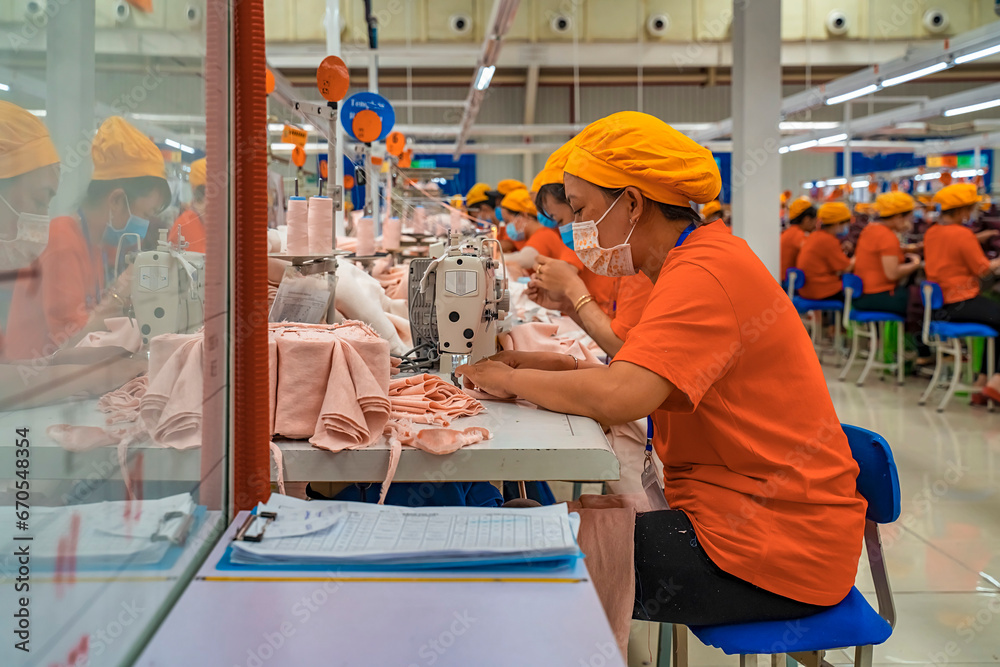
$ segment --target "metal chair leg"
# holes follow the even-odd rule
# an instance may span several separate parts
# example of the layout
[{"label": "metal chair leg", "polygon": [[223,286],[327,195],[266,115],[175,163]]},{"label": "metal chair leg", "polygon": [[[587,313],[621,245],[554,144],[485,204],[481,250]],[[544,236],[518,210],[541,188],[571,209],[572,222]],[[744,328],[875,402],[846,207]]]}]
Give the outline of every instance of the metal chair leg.
[{"label": "metal chair leg", "polygon": [[951,352],[954,357],[954,373],[945,395],[937,409],[938,412],[943,412],[951,398],[957,389],[959,383],[963,365],[961,341],[957,338],[953,340],[953,348]]},{"label": "metal chair leg", "polygon": [[855,667],[871,667],[873,659],[873,645],[867,645],[865,646],[860,646],[855,648]]},{"label": "metal chair leg", "polygon": [[811,325],[812,338],[814,347],[819,347],[820,341],[820,337],[822,326],[822,320],[820,311],[809,311],[809,314]]},{"label": "metal chair leg", "polygon": [[901,386],[904,385],[905,369],[904,356],[905,358],[905,346],[904,323],[896,323],[897,337],[897,349],[896,353],[897,375],[897,384]]},{"label": "metal chair leg", "polygon": [[688,634],[687,627],[683,625],[675,623],[673,626],[673,642],[672,646],[673,660],[674,667],[688,667]]},{"label": "metal chair leg", "polygon": [[939,382],[943,364],[943,342],[939,341],[935,344],[936,358],[935,368],[930,382],[919,400],[919,405],[925,405],[933,391],[936,389]]},{"label": "metal chair leg", "polygon": [[740,654],[740,667],[758,667],[759,663],[757,654]]},{"label": "metal chair leg", "polygon": [[856,383],[859,387],[863,386],[869,373],[875,362],[878,352],[878,345],[879,341],[878,328],[877,324],[869,321],[868,325],[869,349],[868,358],[863,370]]},{"label": "metal chair leg", "polygon": [[860,335],[858,327],[854,326],[854,334],[852,337],[851,351],[844,367],[839,376],[840,382],[845,380],[855,361],[858,352]]},{"label": "metal chair leg", "polygon": [[836,362],[838,365],[844,363],[842,345],[842,314],[839,310],[834,312],[834,349],[836,357]]}]

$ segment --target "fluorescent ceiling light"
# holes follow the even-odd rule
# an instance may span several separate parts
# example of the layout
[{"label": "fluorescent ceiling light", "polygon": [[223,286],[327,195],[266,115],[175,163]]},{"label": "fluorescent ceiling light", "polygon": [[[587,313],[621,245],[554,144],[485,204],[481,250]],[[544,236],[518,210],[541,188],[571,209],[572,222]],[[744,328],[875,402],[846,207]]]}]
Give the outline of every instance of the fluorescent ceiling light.
[{"label": "fluorescent ceiling light", "polygon": [[875,84],[871,84],[860,89],[827,99],[825,103],[827,105],[835,105],[850,100],[870,94],[878,90],[879,86]]},{"label": "fluorescent ceiling light", "polygon": [[[268,126],[268,130],[271,132],[282,132],[286,124],[284,123],[270,123]],[[295,126],[301,129],[306,132],[313,132],[315,129],[314,125],[306,124],[299,126]]]},{"label": "fluorescent ceiling light", "polygon": [[179,149],[186,153],[193,154],[196,152],[194,148],[183,144],[180,144]]},{"label": "fluorescent ceiling light", "polygon": [[948,68],[948,63],[944,62],[938,62],[936,64],[898,76],[884,80],[882,83],[883,88],[893,86],[932,74]]},{"label": "fluorescent ceiling light", "polygon": [[[309,151],[323,151],[328,149],[328,144],[325,142],[317,142],[313,143],[305,143],[304,150]],[[295,144],[287,143],[275,142],[271,144],[271,151],[291,151],[295,148]]]},{"label": "fluorescent ceiling light", "polygon": [[963,64],[977,59],[1000,53],[1000,44],[955,58],[954,63],[957,65]]},{"label": "fluorescent ceiling light", "polygon": [[916,175],[914,180],[921,181],[936,180],[940,178],[941,174],[940,172],[932,172],[930,173],[920,174]]},{"label": "fluorescent ceiling light", "polygon": [[967,178],[974,177],[978,175],[983,175],[985,172],[982,170],[974,169],[965,170],[957,171],[952,172],[952,176],[958,178]]},{"label": "fluorescent ceiling light", "polygon": [[826,180],[826,185],[830,185],[834,186],[847,184],[846,178],[837,178],[833,179]]},{"label": "fluorescent ceiling light", "polygon": [[778,149],[779,154],[785,154],[789,152],[789,147],[785,146],[779,147],[779,151]]},{"label": "fluorescent ceiling light", "polygon": [[10,86],[6,84],[0,83],[0,91],[8,91],[10,90]]},{"label": "fluorescent ceiling light", "polygon": [[805,189],[812,189],[814,185],[813,182],[806,182],[801,185]]},{"label": "fluorescent ceiling light", "polygon": [[852,188],[864,188],[870,186],[870,181],[866,180],[860,180],[852,183]]},{"label": "fluorescent ceiling light", "polygon": [[489,86],[495,70],[494,64],[486,67],[480,66],[477,74],[475,86],[477,90],[481,91],[485,90]]},{"label": "fluorescent ceiling light", "polygon": [[44,109],[36,109],[34,110],[28,110],[30,111],[28,112],[37,117],[46,117],[47,113],[48,112]]},{"label": "fluorescent ceiling light", "polygon": [[820,130],[831,129],[837,128],[840,124],[839,122],[824,122],[802,121],[784,121],[779,123],[779,128],[784,131]]},{"label": "fluorescent ceiling light", "polygon": [[815,185],[817,186],[815,187],[821,188],[826,186],[826,182],[824,181],[816,181]]},{"label": "fluorescent ceiling light", "polygon": [[174,148],[179,149],[181,148],[181,144],[178,142],[174,141],[170,139],[165,139],[165,144],[169,146]]},{"label": "fluorescent ceiling light", "polygon": [[819,145],[824,145],[828,144],[835,143],[846,140],[848,136],[845,132],[840,134],[834,135],[822,138],[818,140]]},{"label": "fluorescent ceiling light", "polygon": [[1000,99],[995,99],[995,100],[953,109],[946,110],[943,115],[947,117],[965,114],[995,107],[1000,106]]},{"label": "fluorescent ceiling light", "polygon": [[819,144],[818,140],[812,140],[808,141],[790,145],[787,149],[792,152],[801,150],[813,147]]}]

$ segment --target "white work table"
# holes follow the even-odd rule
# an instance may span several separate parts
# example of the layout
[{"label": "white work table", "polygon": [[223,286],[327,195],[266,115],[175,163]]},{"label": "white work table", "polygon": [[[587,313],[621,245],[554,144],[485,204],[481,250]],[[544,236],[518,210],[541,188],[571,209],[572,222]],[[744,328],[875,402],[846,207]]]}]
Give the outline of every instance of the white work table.
[{"label": "white work table", "polygon": [[384,665],[396,667],[424,666],[595,665],[625,666],[582,559],[576,566],[549,574],[519,575],[519,581],[502,581],[503,573],[495,571],[376,572],[312,572],[216,570],[216,566],[245,515],[239,515],[136,662],[139,667],[172,667],[176,665],[307,665],[317,663],[330,666]]},{"label": "white work table", "polygon": [[[588,418],[551,412],[504,401],[482,401],[487,410],[478,416],[456,419],[450,427],[459,429],[483,425],[493,433],[492,439],[468,446],[450,455],[437,456],[411,447],[403,447],[394,482],[500,481],[558,480],[573,481],[606,481],[619,479],[619,463],[598,423]],[[283,454],[286,481],[381,482],[385,478],[389,459],[389,444],[384,436],[371,447],[334,453],[311,446],[307,440],[274,439]]]}]

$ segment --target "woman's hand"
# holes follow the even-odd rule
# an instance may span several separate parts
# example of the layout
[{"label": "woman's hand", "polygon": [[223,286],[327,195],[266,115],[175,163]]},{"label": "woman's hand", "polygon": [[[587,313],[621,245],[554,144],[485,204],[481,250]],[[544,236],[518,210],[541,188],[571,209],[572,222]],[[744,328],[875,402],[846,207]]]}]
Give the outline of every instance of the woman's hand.
[{"label": "woman's hand", "polygon": [[975,234],[980,243],[984,242],[1000,234],[1000,231],[993,229],[985,229]]},{"label": "woman's hand", "polygon": [[566,294],[575,286],[583,284],[576,267],[564,261],[542,256],[538,256],[533,280],[538,286],[549,294],[551,298],[561,300],[566,298]]},{"label": "woman's hand", "polygon": [[560,299],[553,298],[551,294],[542,288],[534,281],[530,282],[526,291],[527,297],[533,302],[546,309],[560,311],[569,311],[573,305],[564,298]]},{"label": "woman's hand", "polygon": [[475,388],[501,399],[515,398],[517,396],[508,390],[514,369],[508,364],[491,360],[483,360],[474,364],[459,366],[455,371],[456,375],[463,377],[463,383],[466,388]]},{"label": "woman's hand", "polygon": [[523,368],[551,371],[558,371],[573,370],[578,364],[571,355],[552,352],[507,351],[503,351],[489,358],[515,369]]}]

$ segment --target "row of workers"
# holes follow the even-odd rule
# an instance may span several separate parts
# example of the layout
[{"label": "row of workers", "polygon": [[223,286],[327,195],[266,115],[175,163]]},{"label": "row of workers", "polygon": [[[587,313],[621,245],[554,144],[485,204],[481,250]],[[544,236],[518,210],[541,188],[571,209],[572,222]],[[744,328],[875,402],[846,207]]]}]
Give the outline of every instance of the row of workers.
[{"label": "row of workers", "polygon": [[[551,156],[533,184],[535,210],[569,231],[576,260],[597,275],[615,279],[618,291],[608,312],[601,309],[574,262],[537,255],[528,289],[539,303],[560,303],[611,356],[610,365],[590,364],[559,354],[513,351],[457,369],[467,382],[497,396],[520,397],[549,410],[586,416],[608,426],[653,416],[655,450],[664,467],[664,493],[670,509],[637,516],[634,545],[636,592],[633,618],[687,624],[707,624],[800,618],[841,602],[854,583],[864,530],[865,502],[855,489],[858,469],[839,423],[812,343],[786,293],[744,241],[732,235],[716,210],[708,223],[690,204],[711,205],[721,193],[721,176],[711,152],[656,118],[639,112],[620,112],[594,122]],[[508,193],[499,202],[503,219],[519,212],[504,205]]]},{"label": "row of workers", "polygon": [[[971,226],[980,212],[981,197],[973,183],[957,183],[940,188],[931,199],[935,212],[921,243],[904,248],[900,237],[911,229],[918,202],[905,192],[891,192],[880,195],[874,205],[875,218],[861,231],[850,257],[841,243],[853,218],[850,209],[842,202],[827,202],[817,209],[805,198],[794,201],[789,207],[790,224],[781,237],[782,268],[797,267],[804,273],[805,283],[798,293],[809,300],[844,300],[841,275],[854,272],[863,282],[863,294],[853,299],[853,306],[862,311],[888,312],[906,318],[911,299],[909,286],[921,268],[927,280],[941,285],[944,306],[933,314],[936,319],[984,324],[994,328],[1000,327],[1000,303],[981,295],[981,280],[1000,271],[1000,258],[989,260]],[[1000,400],[1000,375],[984,366],[977,382],[986,397]]]},{"label": "row of workers", "polygon": [[[119,249],[126,233],[146,238],[152,218],[160,214],[172,199],[162,152],[149,138],[120,117],[107,118],[96,133],[91,146],[94,173],[75,214],[49,219],[48,208],[59,187],[60,157],[42,120],[13,103],[0,102],[0,241],[0,269],[5,287],[11,295],[6,325],[0,331],[0,359],[9,362],[44,358],[47,362],[33,364],[31,374],[0,365],[1,399],[34,393],[39,401],[59,395],[94,394],[116,388],[141,371],[142,363],[125,360],[82,370],[69,351],[87,332],[105,330],[105,318],[121,316],[129,294],[130,273],[121,266]],[[205,160],[193,162],[189,179],[194,192],[194,202],[171,226],[169,237],[176,244],[183,236],[190,250],[204,252]]]}]

